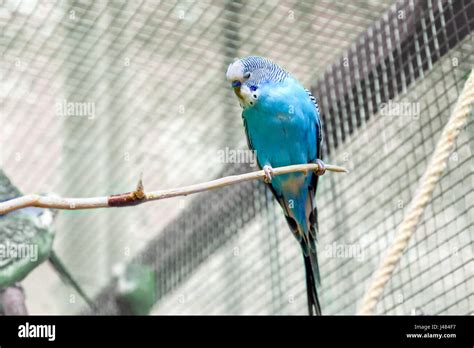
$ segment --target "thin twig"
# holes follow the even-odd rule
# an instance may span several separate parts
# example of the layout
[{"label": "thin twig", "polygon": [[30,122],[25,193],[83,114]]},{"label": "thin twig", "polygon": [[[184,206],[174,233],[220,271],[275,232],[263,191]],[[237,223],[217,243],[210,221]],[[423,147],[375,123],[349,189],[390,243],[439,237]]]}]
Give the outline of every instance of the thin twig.
[{"label": "thin twig", "polygon": [[[31,194],[5,201],[0,203],[0,215],[13,211],[27,207],[39,207],[57,209],[73,210],[118,207],[131,206],[141,204],[145,202],[164,199],[192,194],[215,189],[251,180],[261,179],[265,177],[264,170],[225,177],[207,182],[182,187],[173,189],[145,192],[141,179],[140,179],[135,191],[103,197],[81,198],[66,198],[46,196],[42,196],[35,194]],[[273,168],[273,176],[277,176],[290,173],[314,171],[317,173],[321,169],[317,163],[294,165],[283,167]],[[340,166],[325,164],[326,171],[337,172],[348,172],[348,170]]]}]

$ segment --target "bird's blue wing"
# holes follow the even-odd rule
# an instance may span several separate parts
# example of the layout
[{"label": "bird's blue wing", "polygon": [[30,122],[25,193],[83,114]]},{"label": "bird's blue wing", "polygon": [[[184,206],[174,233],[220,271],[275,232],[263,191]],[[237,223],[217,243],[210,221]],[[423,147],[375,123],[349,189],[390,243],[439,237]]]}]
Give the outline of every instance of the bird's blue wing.
[{"label": "bird's blue wing", "polygon": [[[313,204],[317,189],[319,175],[312,174],[313,176],[309,187],[309,191],[308,200],[310,201],[312,212],[309,219],[311,224],[310,229],[313,238],[317,239],[318,224],[317,211],[317,207]],[[319,107],[316,98],[312,95],[311,90],[305,89],[308,95],[315,107],[317,114],[315,120],[317,151],[316,150],[317,157],[310,161],[314,161],[317,159],[322,159],[322,128],[320,118]]]}]

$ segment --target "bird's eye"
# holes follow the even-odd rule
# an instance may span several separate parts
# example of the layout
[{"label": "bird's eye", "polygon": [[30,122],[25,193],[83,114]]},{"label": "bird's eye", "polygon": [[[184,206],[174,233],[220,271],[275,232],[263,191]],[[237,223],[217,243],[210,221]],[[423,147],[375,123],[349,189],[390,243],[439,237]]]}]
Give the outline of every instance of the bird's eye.
[{"label": "bird's eye", "polygon": [[243,76],[245,80],[246,79],[250,78],[250,74],[251,76],[250,72],[246,72]]},{"label": "bird's eye", "polygon": [[250,90],[253,91],[257,90],[257,86],[252,85],[251,87],[250,85]]}]

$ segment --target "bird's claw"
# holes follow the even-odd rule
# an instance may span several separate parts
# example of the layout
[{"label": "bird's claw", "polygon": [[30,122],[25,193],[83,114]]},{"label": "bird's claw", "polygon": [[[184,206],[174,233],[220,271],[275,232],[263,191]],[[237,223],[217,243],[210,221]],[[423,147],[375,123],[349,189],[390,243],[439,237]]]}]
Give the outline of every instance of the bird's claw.
[{"label": "bird's claw", "polygon": [[324,175],[326,171],[326,167],[323,161],[319,159],[315,159],[317,160],[315,161],[319,168],[315,171],[315,174],[319,176]]},{"label": "bird's claw", "polygon": [[265,172],[264,182],[268,184],[271,183],[273,174],[273,168],[271,166],[267,165],[266,164],[263,168],[264,174]]}]

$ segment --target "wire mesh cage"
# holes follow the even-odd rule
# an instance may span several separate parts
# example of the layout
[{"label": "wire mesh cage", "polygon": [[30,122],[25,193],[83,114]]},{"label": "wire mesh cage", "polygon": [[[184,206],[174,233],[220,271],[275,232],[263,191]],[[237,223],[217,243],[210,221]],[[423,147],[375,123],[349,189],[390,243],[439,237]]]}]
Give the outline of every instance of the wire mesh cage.
[{"label": "wire mesh cage", "polygon": [[[324,133],[324,160],[351,168],[351,174],[322,176],[317,195],[320,228],[318,246],[322,282],[321,299],[324,314],[355,314],[375,270],[391,242],[473,64],[473,3],[467,0],[387,1],[192,1],[3,1],[0,9],[2,64],[0,166],[23,192],[45,192],[72,197],[99,196],[132,190],[141,172],[146,188],[172,188],[257,169],[254,162],[222,154],[237,153],[247,147],[238,105],[224,75],[234,57],[257,55],[269,57],[291,73],[318,98]],[[119,314],[114,295],[114,267],[137,261],[152,267],[156,276],[156,300],[152,314],[303,314],[307,311],[304,270],[299,248],[287,226],[280,208],[262,182],[254,181],[191,196],[170,199],[132,208],[61,211],[55,222],[55,248],[81,284],[95,297],[100,313]],[[388,314],[469,314],[474,309],[473,244],[474,204],[473,175],[473,116],[457,138],[453,154],[415,233],[375,311]],[[81,301],[71,301],[71,290],[64,286],[48,266],[43,264],[23,281],[31,313],[89,313]]]}]

